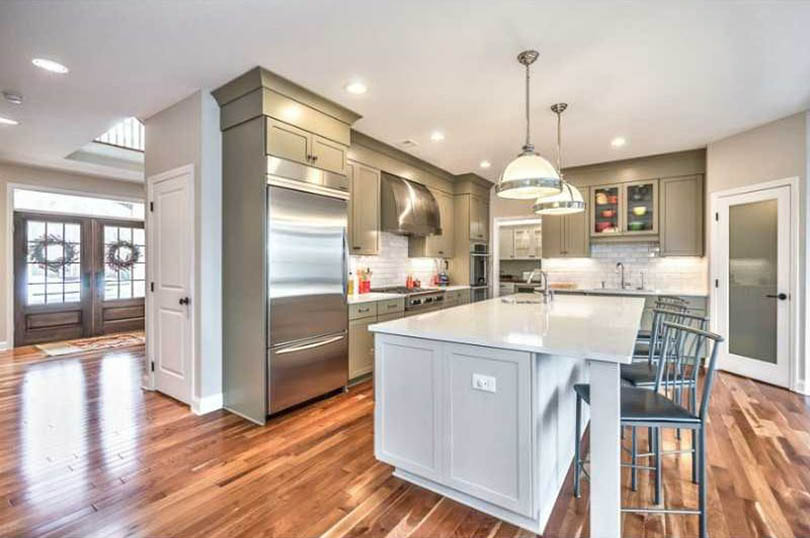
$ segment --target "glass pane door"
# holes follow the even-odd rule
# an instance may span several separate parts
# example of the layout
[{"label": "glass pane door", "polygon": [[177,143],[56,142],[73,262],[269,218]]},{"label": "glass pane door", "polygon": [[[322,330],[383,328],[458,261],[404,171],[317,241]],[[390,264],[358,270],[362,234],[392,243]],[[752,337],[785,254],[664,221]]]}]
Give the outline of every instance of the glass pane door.
[{"label": "glass pane door", "polygon": [[104,245],[103,249],[104,261],[104,301],[124,299],[143,298],[145,294],[145,270],[146,266],[144,228],[136,227],[103,225]]},{"label": "glass pane door", "polygon": [[593,211],[591,235],[596,236],[600,236],[613,234],[621,232],[620,219],[619,186],[594,187],[593,194]]},{"label": "glass pane door", "polygon": [[26,275],[26,305],[47,305],[81,302],[81,227],[79,223],[38,220],[30,220],[25,223],[27,242]]},{"label": "glass pane door", "polygon": [[625,218],[626,228],[625,232],[630,233],[657,233],[657,188],[656,184],[652,182],[647,183],[629,184],[625,186]]},{"label": "glass pane door", "polygon": [[778,212],[777,199],[734,205],[729,208],[729,256],[728,263],[729,285],[728,291],[729,323],[729,351],[734,354],[773,364],[777,362],[778,257]]}]

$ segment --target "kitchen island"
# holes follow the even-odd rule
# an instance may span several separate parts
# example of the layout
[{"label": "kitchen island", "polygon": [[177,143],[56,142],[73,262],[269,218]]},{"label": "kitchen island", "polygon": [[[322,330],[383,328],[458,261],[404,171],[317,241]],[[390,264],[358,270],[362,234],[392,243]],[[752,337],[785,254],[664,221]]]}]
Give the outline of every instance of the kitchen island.
[{"label": "kitchen island", "polygon": [[644,298],[561,295],[548,305],[534,294],[519,294],[373,325],[368,329],[375,333],[375,456],[394,467],[397,476],[529,530],[542,533],[573,459],[575,428],[574,383],[591,382],[591,403],[586,409],[594,419],[591,428],[591,497],[590,520],[591,536],[620,536],[620,487],[619,364],[630,363],[644,305]]}]

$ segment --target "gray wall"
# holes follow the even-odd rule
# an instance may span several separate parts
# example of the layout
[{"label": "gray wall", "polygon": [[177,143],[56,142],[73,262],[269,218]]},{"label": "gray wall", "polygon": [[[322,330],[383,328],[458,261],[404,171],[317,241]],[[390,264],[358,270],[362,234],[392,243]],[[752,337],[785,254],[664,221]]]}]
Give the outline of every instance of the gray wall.
[{"label": "gray wall", "polygon": [[221,138],[219,128],[219,108],[210,93],[202,90],[146,119],[145,171],[147,177],[192,163],[195,171],[195,248],[194,273],[197,297],[193,298],[195,321],[194,361],[197,373],[192,397],[198,402],[206,398],[203,408],[207,410],[216,402],[215,408],[221,406],[222,384],[222,331],[221,220]]},{"label": "gray wall", "polygon": [[[145,194],[143,183],[118,180],[112,178],[92,176],[36,167],[7,163],[0,163],[0,272],[5,276],[10,267],[9,252],[9,225],[7,214],[10,209],[7,205],[8,199],[8,187],[10,183],[57,190],[63,190],[96,195],[100,197],[108,196],[142,200]],[[0,289],[0,304],[5,306],[0,313],[0,349],[10,345],[13,338],[13,330],[6,326],[13,317],[13,294],[9,294],[9,288],[12,283],[9,279]]]},{"label": "gray wall", "polygon": [[[808,336],[806,321],[810,321],[808,314],[805,289],[809,289],[806,273],[807,241],[808,187],[807,189],[809,144],[808,135],[808,112],[802,112],[709,144],[707,150],[707,165],[706,188],[709,193],[790,177],[799,177],[800,217],[799,291],[800,309],[800,319],[798,323],[800,334],[800,349],[799,380],[807,386],[808,361],[803,349],[810,349],[810,344],[805,340]],[[711,209],[710,202],[707,197],[707,234],[710,229]],[[711,259],[712,247],[709,241],[708,253]]]}]

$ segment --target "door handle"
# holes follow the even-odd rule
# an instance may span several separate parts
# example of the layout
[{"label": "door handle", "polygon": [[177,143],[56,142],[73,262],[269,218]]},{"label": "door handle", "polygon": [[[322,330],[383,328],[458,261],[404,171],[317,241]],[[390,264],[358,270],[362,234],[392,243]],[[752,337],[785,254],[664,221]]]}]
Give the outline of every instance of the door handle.
[{"label": "door handle", "polygon": [[787,294],[783,293],[778,293],[780,294],[767,294],[766,297],[769,298],[775,298],[779,300],[785,300],[788,298]]},{"label": "door handle", "polygon": [[182,305],[186,305],[190,304],[190,298],[188,297],[184,297],[180,299],[179,300],[179,304]]}]

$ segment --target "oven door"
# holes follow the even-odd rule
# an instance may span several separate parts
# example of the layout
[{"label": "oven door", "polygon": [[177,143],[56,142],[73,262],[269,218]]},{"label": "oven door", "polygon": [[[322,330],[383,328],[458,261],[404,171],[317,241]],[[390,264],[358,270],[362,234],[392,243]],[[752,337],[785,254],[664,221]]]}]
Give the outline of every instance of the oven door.
[{"label": "oven door", "polygon": [[488,255],[484,254],[470,253],[470,285],[474,287],[484,286],[488,285],[488,263],[489,259]]},{"label": "oven door", "polygon": [[471,302],[476,302],[485,300],[489,298],[489,292],[488,287],[472,287],[471,290]]}]

